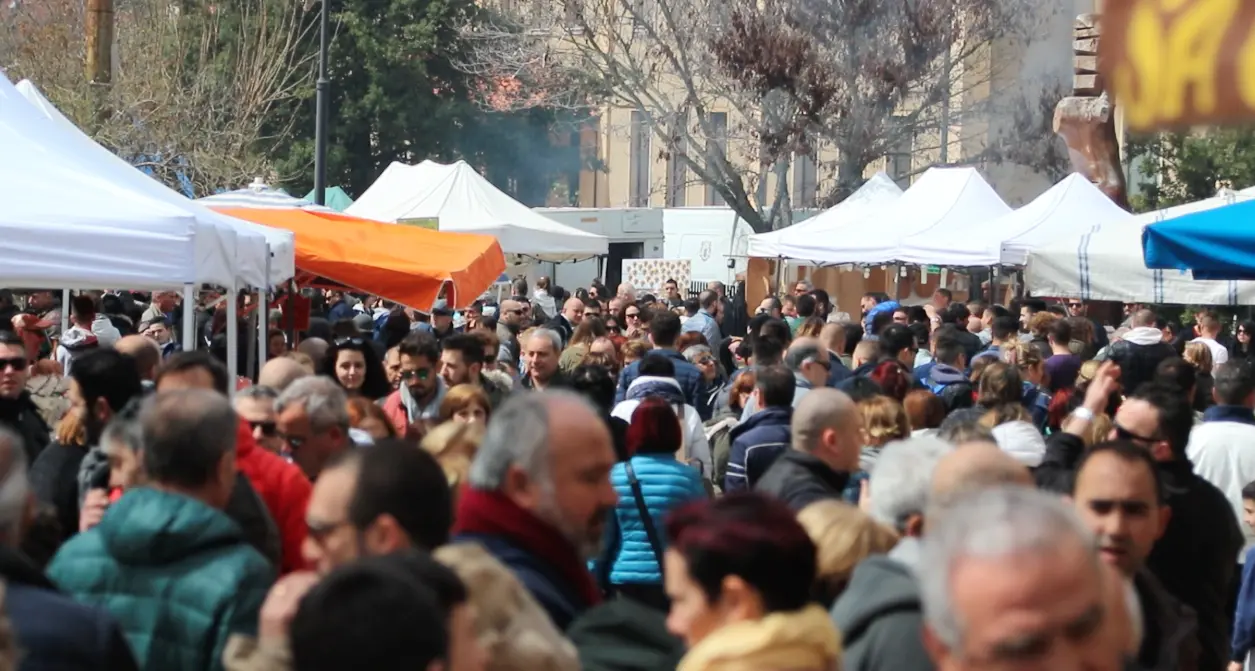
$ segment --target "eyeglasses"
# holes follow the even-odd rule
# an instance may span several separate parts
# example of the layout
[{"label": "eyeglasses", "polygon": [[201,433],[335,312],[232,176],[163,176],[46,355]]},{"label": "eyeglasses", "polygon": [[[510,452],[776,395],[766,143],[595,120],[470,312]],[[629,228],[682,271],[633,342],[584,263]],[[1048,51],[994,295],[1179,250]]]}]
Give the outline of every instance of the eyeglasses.
[{"label": "eyeglasses", "polygon": [[277,431],[277,424],[273,421],[250,421],[249,424],[251,429],[255,431],[260,428],[263,435],[267,437],[273,437]]},{"label": "eyeglasses", "polygon": [[630,313],[625,313],[625,317],[629,319],[637,318],[641,317],[639,312],[633,313],[628,312]]},{"label": "eyeglasses", "polygon": [[334,343],[336,347],[342,347],[347,345],[356,346],[363,346],[365,343],[362,338],[354,337],[350,337],[344,338],[337,339]]},{"label": "eyeglasses", "polygon": [[403,370],[400,374],[401,379],[408,380],[417,378],[419,380],[425,380],[429,378],[432,372],[430,369],[421,369],[419,370]]},{"label": "eyeglasses", "polygon": [[24,357],[12,357],[14,358],[0,359],[0,371],[3,371],[11,367],[14,371],[19,372],[25,371],[29,364],[28,360]]},{"label": "eyeglasses", "polygon": [[1117,423],[1113,423],[1113,428],[1115,432],[1117,439],[1148,443],[1153,443],[1158,442],[1159,438],[1153,436],[1151,437],[1142,436],[1129,430]]},{"label": "eyeglasses", "polygon": [[715,363],[714,357],[701,357],[695,361],[696,364],[704,366],[707,365],[711,365]]}]

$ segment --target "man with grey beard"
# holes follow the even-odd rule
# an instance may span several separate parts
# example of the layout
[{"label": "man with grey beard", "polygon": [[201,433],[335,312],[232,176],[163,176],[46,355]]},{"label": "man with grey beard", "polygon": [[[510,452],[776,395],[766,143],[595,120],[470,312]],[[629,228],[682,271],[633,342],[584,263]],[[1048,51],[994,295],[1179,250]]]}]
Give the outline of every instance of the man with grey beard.
[{"label": "man with grey beard", "polygon": [[600,591],[586,564],[599,553],[608,514],[619,501],[609,477],[615,458],[611,436],[599,415],[582,397],[562,391],[544,391],[513,396],[494,414],[469,472],[469,487],[459,496],[454,540],[476,542],[512,570],[550,616],[556,626],[563,631],[581,613],[600,601]]}]

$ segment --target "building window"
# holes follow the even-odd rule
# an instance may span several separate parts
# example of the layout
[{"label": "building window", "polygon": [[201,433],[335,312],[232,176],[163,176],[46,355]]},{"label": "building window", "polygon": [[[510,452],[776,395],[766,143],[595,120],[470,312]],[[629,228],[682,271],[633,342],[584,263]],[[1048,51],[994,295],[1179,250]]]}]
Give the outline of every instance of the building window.
[{"label": "building window", "polygon": [[808,155],[800,154],[795,157],[793,169],[793,201],[795,206],[809,208],[815,206],[817,201],[817,167],[815,161]]},{"label": "building window", "polygon": [[642,112],[633,111],[631,115],[630,146],[630,162],[629,207],[648,207],[650,188],[649,182],[650,162],[650,135],[646,117]]},{"label": "building window", "polygon": [[673,141],[673,145],[669,153],[667,163],[667,184],[666,207],[683,207],[685,203],[685,194],[687,179],[687,167],[681,157],[687,150],[687,143],[685,137],[676,137]]},{"label": "building window", "polygon": [[[728,123],[727,112],[715,112],[710,115],[710,123],[712,135],[707,142],[714,142],[726,160],[726,155],[728,143]],[[721,206],[725,204],[724,197],[710,184],[706,184],[705,202],[706,206]]]},{"label": "building window", "polygon": [[[913,129],[902,129],[900,137],[887,156],[886,171],[890,177],[894,179],[901,188],[905,189],[910,186],[913,170],[912,161],[915,148],[915,138]],[[905,126],[903,122],[900,126]]]}]

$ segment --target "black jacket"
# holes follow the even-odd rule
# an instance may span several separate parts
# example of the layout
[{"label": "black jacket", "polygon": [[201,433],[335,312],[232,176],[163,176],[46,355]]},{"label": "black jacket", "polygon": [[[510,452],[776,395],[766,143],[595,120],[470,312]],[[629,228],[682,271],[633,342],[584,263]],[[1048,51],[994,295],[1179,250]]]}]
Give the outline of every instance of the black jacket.
[{"label": "black jacket", "polygon": [[49,444],[51,440],[50,430],[40,414],[28,391],[23,391],[16,400],[0,400],[0,424],[13,431],[22,439],[27,458],[27,464],[33,464],[39,455]]},{"label": "black jacket", "polygon": [[799,511],[812,502],[825,499],[841,499],[850,475],[833,469],[820,459],[808,453],[795,450],[790,450],[777,458],[755,485],[753,489],[775,496],[795,511]]},{"label": "black jacket", "polygon": [[1196,614],[1193,610],[1167,592],[1153,574],[1144,569],[1134,576],[1133,582],[1141,607],[1144,633],[1142,645],[1138,655],[1138,665],[1147,671],[1194,671],[1198,670],[1199,644]]},{"label": "black jacket", "polygon": [[30,468],[29,475],[32,492],[40,503],[55,508],[62,539],[68,539],[79,531],[79,485],[78,476],[81,464],[87,453],[87,448],[75,445],[65,445],[54,441],[39,455]]},{"label": "black jacket", "polygon": [[1034,478],[1039,488],[1051,492],[1066,495],[1071,495],[1077,465],[1085,447],[1083,440],[1077,436],[1060,431],[1051,434],[1046,441],[1046,451],[1042,462],[1034,471]]},{"label": "black jacket", "polygon": [[1122,340],[1110,345],[1108,358],[1119,366],[1121,373],[1121,385],[1125,394],[1130,394],[1142,384],[1152,380],[1159,363],[1167,359],[1176,357],[1176,352],[1169,343],[1160,342],[1147,345],[1136,344],[1127,340]]},{"label": "black jacket", "polygon": [[0,547],[0,577],[6,582],[4,608],[10,619],[21,650],[20,670],[25,671],[70,671],[79,670],[130,671],[138,668],[130,648],[118,624],[106,610],[81,604],[59,592],[47,577],[29,559],[8,547]]},{"label": "black jacket", "polygon": [[1229,639],[1233,612],[1228,608],[1238,557],[1245,541],[1232,507],[1223,493],[1213,485],[1195,474],[1189,461],[1181,459],[1173,462],[1159,462],[1159,470],[1164,479],[1172,515],[1164,534],[1155,545],[1146,565],[1168,592],[1192,608],[1197,614],[1200,646],[1200,669],[1223,669],[1229,661]]},{"label": "black jacket", "polygon": [[544,328],[552,330],[558,333],[561,337],[564,348],[570,341],[574,331],[574,327],[563,314],[558,314],[544,324]]}]

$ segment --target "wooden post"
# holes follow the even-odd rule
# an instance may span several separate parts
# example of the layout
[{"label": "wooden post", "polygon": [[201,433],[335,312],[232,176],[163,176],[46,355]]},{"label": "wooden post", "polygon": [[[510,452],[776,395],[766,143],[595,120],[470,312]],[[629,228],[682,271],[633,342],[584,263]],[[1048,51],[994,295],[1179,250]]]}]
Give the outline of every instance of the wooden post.
[{"label": "wooden post", "polygon": [[112,67],[112,55],[114,36],[114,0],[86,0],[86,75],[90,83],[104,85],[111,83]]}]

